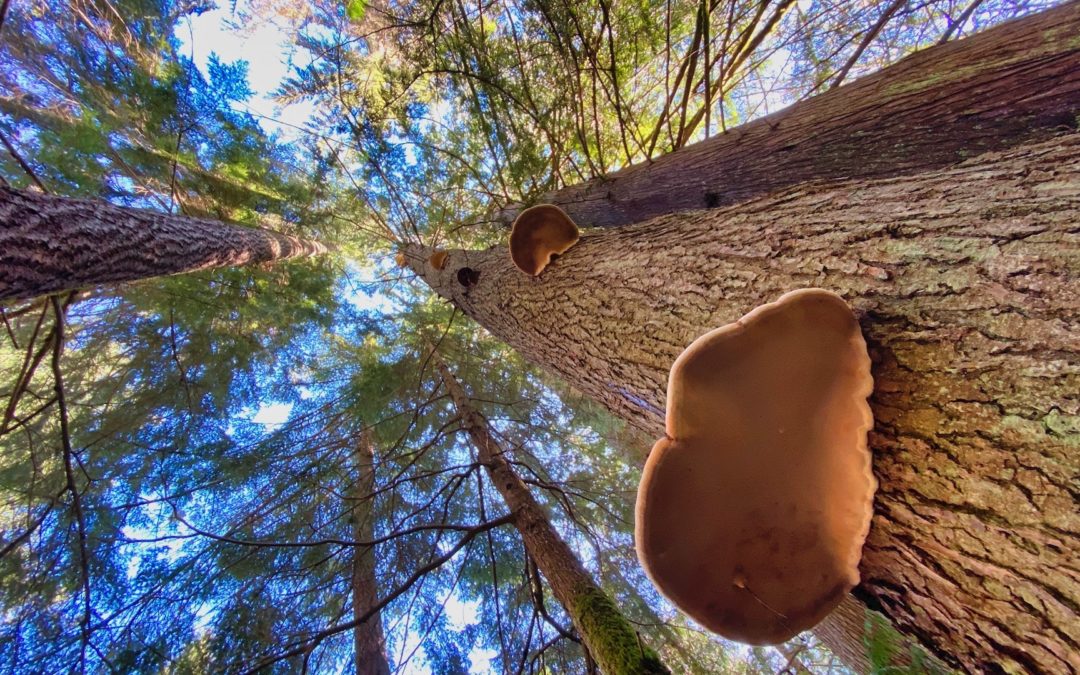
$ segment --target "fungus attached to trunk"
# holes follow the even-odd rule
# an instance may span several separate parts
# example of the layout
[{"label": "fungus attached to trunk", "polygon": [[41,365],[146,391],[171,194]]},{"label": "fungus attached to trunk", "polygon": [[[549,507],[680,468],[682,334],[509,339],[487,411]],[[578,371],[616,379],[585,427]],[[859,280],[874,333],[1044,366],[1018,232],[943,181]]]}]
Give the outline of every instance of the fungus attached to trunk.
[{"label": "fungus attached to trunk", "polygon": [[510,237],[510,249],[512,260],[518,268],[532,276],[538,276],[551,261],[553,257],[564,253],[578,241],[579,233],[576,224],[558,206],[544,204],[531,207],[521,212],[515,220]]},{"label": "fungus attached to trunk", "polygon": [[448,256],[448,252],[444,250],[436,250],[429,258],[429,263],[436,269],[441,271],[446,267]]},{"label": "fungus attached to trunk", "polygon": [[786,640],[821,621],[859,581],[858,563],[870,523],[875,482],[866,438],[873,421],[867,398],[873,389],[869,356],[855,316],[841,297],[819,288],[788,292],[777,301],[757,308],[736,322],[702,335],[677,358],[670,372],[665,437],[657,442],[648,458],[637,494],[635,539],[640,562],[659,590],[684,612],[709,629],[728,638],[752,644],[775,644]]}]

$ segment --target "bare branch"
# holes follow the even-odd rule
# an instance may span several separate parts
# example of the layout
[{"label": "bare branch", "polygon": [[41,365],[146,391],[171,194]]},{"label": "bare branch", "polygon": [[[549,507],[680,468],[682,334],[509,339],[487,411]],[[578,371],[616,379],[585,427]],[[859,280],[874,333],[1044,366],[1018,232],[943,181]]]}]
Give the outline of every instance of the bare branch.
[{"label": "bare branch", "polygon": [[493,528],[512,523],[514,516],[509,515],[480,525],[468,531],[450,550],[417,569],[405,582],[382,599],[360,617],[353,620],[335,625],[318,632],[282,653],[271,658],[263,660],[248,670],[244,671],[244,675],[254,675],[268,666],[294,656],[300,655],[312,650],[328,638],[358,626],[393,601],[409,590],[410,587],[427,574],[440,567],[452,558],[478,535]]}]

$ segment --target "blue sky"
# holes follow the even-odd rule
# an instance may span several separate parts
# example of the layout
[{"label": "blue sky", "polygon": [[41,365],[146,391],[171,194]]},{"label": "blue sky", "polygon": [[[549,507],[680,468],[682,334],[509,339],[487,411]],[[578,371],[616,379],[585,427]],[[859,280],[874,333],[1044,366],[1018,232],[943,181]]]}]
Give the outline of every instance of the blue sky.
[{"label": "blue sky", "polygon": [[[230,10],[229,3],[223,3],[217,8],[199,15],[190,15],[177,27],[176,36],[182,43],[181,51],[190,57],[206,77],[209,56],[216,53],[223,62],[242,60],[248,62],[248,81],[255,95],[245,104],[233,106],[255,114],[260,125],[269,133],[275,133],[287,141],[300,135],[312,111],[311,102],[281,106],[272,100],[272,94],[292,71],[294,64],[304,66],[310,62],[310,54],[292,44],[291,37],[272,21],[265,21],[241,29],[235,25],[236,15]],[[243,10],[248,3],[237,1],[237,10]]]}]

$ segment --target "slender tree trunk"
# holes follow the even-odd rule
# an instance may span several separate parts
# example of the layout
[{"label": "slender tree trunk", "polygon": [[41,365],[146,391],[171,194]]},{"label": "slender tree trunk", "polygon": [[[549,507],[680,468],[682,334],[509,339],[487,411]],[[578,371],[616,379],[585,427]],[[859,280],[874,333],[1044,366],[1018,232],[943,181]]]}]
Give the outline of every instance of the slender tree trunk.
[{"label": "slender tree trunk", "polygon": [[[707,664],[702,661],[701,656],[692,645],[688,645],[684,634],[685,628],[677,627],[660,616],[647,600],[643,598],[634,582],[626,578],[621,565],[617,564],[605,564],[604,568],[607,574],[609,583],[617,583],[622,591],[629,594],[640,602],[638,613],[642,620],[653,625],[657,635],[661,637],[663,643],[657,648],[675,672],[684,673],[706,674],[717,671],[716,665]],[[715,651],[710,649],[708,657],[715,657]],[[629,555],[633,557],[633,550]]]},{"label": "slender tree trunk", "polygon": [[[920,51],[883,70],[750,123],[646,163],[636,165],[585,184],[568,187],[542,196],[538,202],[559,204],[580,226],[619,226],[682,210],[730,205],[809,180],[886,177],[913,174],[950,165],[989,150],[998,150],[1050,136],[1063,127],[1077,127],[1080,91],[1080,3],[1073,3],[1009,22],[973,36]],[[522,207],[518,204],[498,214],[509,224]]]},{"label": "slender tree trunk", "polygon": [[852,669],[860,673],[880,673],[885,672],[918,673],[922,675],[945,675],[951,671],[947,666],[917,644],[895,630],[886,617],[879,613],[868,609],[849,595],[827,618],[827,622],[814,629],[815,636],[837,657]]},{"label": "slender tree trunk", "polygon": [[[365,428],[362,433],[356,455],[356,470],[357,480],[354,491],[354,506],[351,513],[354,541],[370,541],[374,539],[374,520],[372,512],[372,497],[374,490],[374,444],[370,430]],[[353,629],[356,675],[389,675],[391,671],[386,655],[386,647],[380,613],[376,612]],[[354,556],[351,579],[353,618],[360,621],[379,601],[375,569],[375,550],[373,546],[359,546],[354,548]]]},{"label": "slender tree trunk", "polygon": [[786,665],[784,669],[779,672],[784,673],[789,673],[792,675],[812,675],[811,671],[803,664],[799,656],[802,648],[790,646],[787,642],[776,646],[777,651],[786,659]]},{"label": "slender tree trunk", "polygon": [[873,361],[875,429],[870,438],[880,487],[857,594],[952,665],[968,669],[1059,673],[1080,670],[1080,452],[1080,135],[1068,135],[983,156],[952,168],[885,180],[807,184],[730,208],[684,212],[584,237],[536,279],[516,271],[505,248],[451,253],[443,271],[432,269],[422,248],[408,250],[408,261],[431,287],[534,362],[558,374],[616,414],[658,438],[663,432],[666,380],[671,363],[694,338],[794,289],[815,286],[838,291],[857,310]]},{"label": "slender tree trunk", "polygon": [[0,187],[0,302],[10,302],[93,285],[124,282],[209,268],[274,261],[326,252],[323,245],[266,230],[113,205],[97,200],[64,198]]},{"label": "slender tree trunk", "polygon": [[594,582],[570,548],[562,539],[551,524],[545,512],[504,456],[504,451],[490,431],[486,420],[474,407],[461,385],[435,352],[435,361],[464,426],[478,452],[479,462],[486,468],[492,483],[503,497],[528,552],[550,585],[555,596],[566,610],[589,653],[606,675],[669,673],[654,651],[646,646],[609,597]]},{"label": "slender tree trunk", "polygon": [[[866,627],[868,611],[865,606],[848,596],[828,617],[829,623],[825,631],[827,635],[819,637],[829,650],[846,665],[859,673],[871,673],[872,667],[869,652],[862,638],[867,632]],[[814,632],[817,636],[819,631],[815,627]]]}]

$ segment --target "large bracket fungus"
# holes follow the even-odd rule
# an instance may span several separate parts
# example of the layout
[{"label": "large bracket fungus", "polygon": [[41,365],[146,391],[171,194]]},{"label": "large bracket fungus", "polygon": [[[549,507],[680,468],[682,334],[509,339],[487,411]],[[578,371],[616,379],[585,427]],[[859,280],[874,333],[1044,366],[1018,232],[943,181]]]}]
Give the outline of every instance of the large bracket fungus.
[{"label": "large bracket fungus", "polygon": [[642,565],[659,590],[684,612],[709,629],[728,638],[752,644],[775,644],[786,640],[821,621],[859,581],[858,564],[870,524],[875,483],[866,436],[874,421],[867,400],[873,385],[865,343],[854,314],[839,296],[819,288],[787,293],[777,301],[757,308],[736,322],[699,336],[674,362],[669,379],[665,437],[656,443],[645,465],[636,503],[636,548]]},{"label": "large bracket fungus", "polygon": [[571,218],[557,206],[549,204],[541,204],[522,211],[514,221],[510,238],[510,249],[512,260],[518,268],[532,276],[538,276],[551,261],[552,257],[563,254],[579,240],[579,230]]}]

